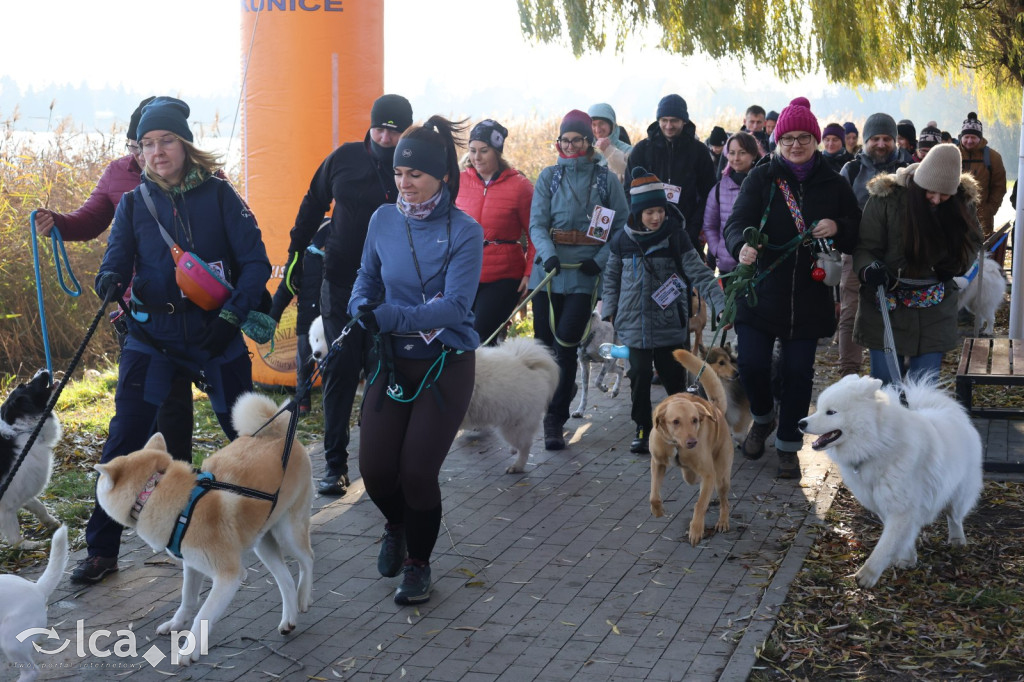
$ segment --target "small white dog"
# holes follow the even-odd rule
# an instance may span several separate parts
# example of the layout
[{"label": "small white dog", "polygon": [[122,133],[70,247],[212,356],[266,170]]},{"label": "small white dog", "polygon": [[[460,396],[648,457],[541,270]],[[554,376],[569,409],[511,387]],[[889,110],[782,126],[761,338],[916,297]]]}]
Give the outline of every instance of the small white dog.
[{"label": "small white dog", "polygon": [[[523,473],[528,459],[531,445],[558,383],[559,369],[550,350],[542,344],[530,338],[514,337],[495,346],[481,347],[476,350],[476,369],[473,395],[462,425],[462,429],[480,429],[494,427],[511,446],[513,454],[517,454],[517,460],[506,469],[506,473]],[[314,360],[321,362],[329,351],[321,317],[317,317],[311,325],[309,339]]]},{"label": "small white dog", "polygon": [[46,627],[48,599],[61,580],[68,560],[68,532],[66,526],[61,526],[53,536],[49,561],[43,574],[36,583],[14,575],[0,575],[0,603],[3,607],[0,611],[0,651],[8,661],[21,667],[21,673],[17,682],[30,682],[38,677],[39,669],[33,658],[33,646],[36,636],[29,636],[22,641],[18,641],[18,635],[28,629]]},{"label": "small white dog", "polygon": [[[32,448],[26,456],[5,494],[0,499],[0,532],[15,547],[31,550],[45,548],[45,543],[24,539],[20,531],[18,509],[23,508],[34,514],[47,528],[56,529],[60,524],[49,513],[38,497],[47,486],[52,470],[53,448],[60,439],[62,432],[60,422],[52,412],[47,418]],[[41,368],[29,382],[20,384],[13,390],[0,408],[0,482],[6,478],[42,416],[53,389],[50,372]]]},{"label": "small white dog", "polygon": [[839,465],[844,483],[859,502],[882,519],[883,529],[879,542],[855,576],[860,587],[874,587],[888,566],[911,567],[917,562],[915,543],[921,529],[945,513],[950,545],[966,545],[962,522],[976,504],[982,488],[982,445],[980,436],[962,407],[948,394],[927,380],[908,380],[904,385],[909,410],[900,404],[898,390],[874,378],[849,375],[824,390],[818,398],[816,412],[798,423],[803,432],[819,436],[811,446],[816,450],[827,449],[828,455]]},{"label": "small white dog", "polygon": [[983,257],[983,270],[968,282],[966,277],[958,277],[954,278],[960,289],[959,307],[966,309],[978,317],[978,326],[979,334],[984,333],[993,334],[995,313],[1004,302],[1007,285],[1006,277],[998,263],[987,257]]}]

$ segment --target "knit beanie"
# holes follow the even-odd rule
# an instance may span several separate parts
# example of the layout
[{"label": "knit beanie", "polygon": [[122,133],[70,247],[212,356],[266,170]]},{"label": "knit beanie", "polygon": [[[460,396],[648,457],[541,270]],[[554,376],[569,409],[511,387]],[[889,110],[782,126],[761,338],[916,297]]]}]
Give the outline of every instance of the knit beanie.
[{"label": "knit beanie", "polygon": [[714,126],[711,133],[707,139],[707,144],[710,146],[723,146],[728,138],[726,131],[720,126]]},{"label": "knit beanie", "polygon": [[562,120],[559,131],[560,137],[567,132],[575,132],[586,138],[589,142],[593,143],[593,139],[592,120],[590,116],[581,110],[574,109],[567,113]]},{"label": "knit beanie", "polygon": [[960,135],[969,134],[975,135],[980,138],[983,137],[982,132],[982,122],[977,118],[977,114],[974,112],[970,112],[964,121]]},{"label": "knit beanie", "polygon": [[936,192],[946,195],[955,195],[960,185],[962,162],[960,150],[954,144],[939,144],[932,148],[918,166],[913,177],[915,184],[928,191]]},{"label": "knit beanie", "polygon": [[766,121],[769,120],[775,121],[777,122],[779,117],[779,113],[773,110],[767,113],[766,117]]},{"label": "knit beanie", "polygon": [[842,141],[845,137],[845,130],[843,126],[837,123],[829,123],[822,132],[822,138],[832,135],[838,138]]},{"label": "knit beanie", "polygon": [[920,131],[918,139],[918,147],[923,148],[929,148],[941,143],[941,132],[939,128],[930,124]]},{"label": "knit beanie", "polygon": [[663,97],[659,102],[657,109],[656,118],[671,117],[678,118],[684,121],[689,121],[687,106],[685,100],[677,94],[670,94]]},{"label": "knit beanie", "polygon": [[891,137],[895,140],[898,134],[897,127],[895,120],[887,114],[879,112],[869,116],[864,125],[863,132],[863,137],[866,141],[877,135],[887,135]]},{"label": "knit beanie", "polygon": [[811,112],[809,100],[802,97],[796,97],[781,112],[773,134],[776,140],[780,139],[787,133],[797,131],[805,131],[812,134],[817,142],[821,142],[821,132],[817,120]]},{"label": "knit beanie", "polygon": [[908,119],[902,119],[897,124],[897,132],[898,136],[910,141],[912,145],[916,144],[916,129],[913,123]]},{"label": "knit beanie", "polygon": [[372,104],[370,126],[372,128],[386,128],[400,132],[404,132],[413,123],[412,107],[408,100],[402,96],[395,94],[384,94]]},{"label": "knit beanie", "polygon": [[859,131],[856,125],[852,122],[845,122],[843,125],[844,130],[847,135],[851,133],[859,135]]},{"label": "knit beanie", "polygon": [[470,133],[469,142],[476,141],[485,143],[495,149],[499,154],[502,153],[504,142],[507,137],[508,133],[507,129],[499,123],[491,119],[485,119],[474,126]]},{"label": "knit beanie", "polygon": [[638,166],[633,169],[629,192],[630,196],[630,213],[632,217],[633,227],[638,230],[643,230],[642,215],[644,209],[667,206],[667,198],[663,183],[653,174]]},{"label": "knit beanie", "polygon": [[129,125],[125,136],[130,140],[137,141],[138,139],[138,133],[137,131],[143,108],[154,100],[156,98],[152,96],[141,101],[138,106],[131,115]]},{"label": "knit beanie", "polygon": [[155,98],[148,104],[143,107],[139,122],[136,131],[139,139],[149,132],[155,130],[166,130],[191,143],[194,138],[187,121],[191,109],[184,101],[171,97],[160,96]]}]

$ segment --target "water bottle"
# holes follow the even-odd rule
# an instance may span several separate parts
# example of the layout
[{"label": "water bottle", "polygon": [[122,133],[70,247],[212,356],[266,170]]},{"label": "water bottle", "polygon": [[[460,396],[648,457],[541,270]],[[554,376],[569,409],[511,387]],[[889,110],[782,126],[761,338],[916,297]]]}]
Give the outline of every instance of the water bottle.
[{"label": "water bottle", "polygon": [[622,345],[618,345],[610,343],[604,343],[599,346],[598,353],[602,358],[607,359],[617,358],[620,359],[628,359],[629,355],[629,347]]}]

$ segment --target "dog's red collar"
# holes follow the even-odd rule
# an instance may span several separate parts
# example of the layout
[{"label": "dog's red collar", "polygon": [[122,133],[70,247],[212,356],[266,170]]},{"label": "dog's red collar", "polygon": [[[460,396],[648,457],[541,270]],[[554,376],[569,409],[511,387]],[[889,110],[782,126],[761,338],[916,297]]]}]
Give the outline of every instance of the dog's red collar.
[{"label": "dog's red collar", "polygon": [[130,517],[137,522],[142,510],[156,486],[162,478],[163,473],[159,472],[154,472],[150,477],[143,489],[138,496],[130,512]]}]

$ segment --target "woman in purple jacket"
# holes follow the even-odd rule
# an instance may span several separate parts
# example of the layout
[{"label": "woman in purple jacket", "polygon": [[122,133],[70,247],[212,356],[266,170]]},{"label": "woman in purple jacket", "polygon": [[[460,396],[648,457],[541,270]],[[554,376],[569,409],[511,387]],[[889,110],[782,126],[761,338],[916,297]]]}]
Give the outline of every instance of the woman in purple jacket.
[{"label": "woman in purple jacket", "polygon": [[758,142],[751,134],[744,132],[737,132],[728,139],[725,147],[727,159],[727,166],[721,178],[709,194],[704,215],[703,230],[709,253],[716,260],[718,271],[722,274],[730,272],[736,267],[737,263],[726,247],[723,236],[724,227],[730,216],[744,178],[759,156]]}]

